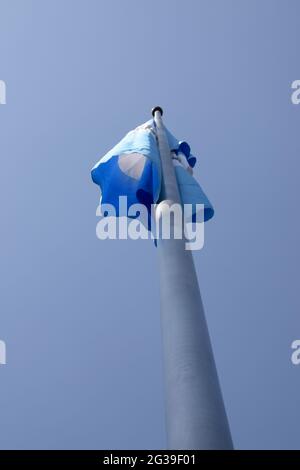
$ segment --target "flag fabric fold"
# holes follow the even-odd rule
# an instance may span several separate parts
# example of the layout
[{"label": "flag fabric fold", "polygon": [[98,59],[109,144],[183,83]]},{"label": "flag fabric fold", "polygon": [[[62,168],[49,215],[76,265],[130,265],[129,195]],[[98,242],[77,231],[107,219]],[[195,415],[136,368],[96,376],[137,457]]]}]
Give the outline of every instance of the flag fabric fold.
[{"label": "flag fabric fold", "polygon": [[[92,179],[101,189],[101,204],[109,204],[114,207],[116,216],[120,216],[119,205],[119,196],[127,196],[128,207],[137,203],[145,205],[150,215],[151,205],[159,202],[162,183],[162,172],[154,120],[152,119],[131,131],[93,167],[91,173]],[[204,204],[204,212],[202,220],[206,221],[213,217],[214,209],[199,184],[192,175],[192,169],[196,163],[196,159],[191,153],[190,147],[187,142],[178,140],[166,129],[167,136],[174,165],[181,198],[183,204],[193,204],[193,220],[197,216],[196,204]]]}]

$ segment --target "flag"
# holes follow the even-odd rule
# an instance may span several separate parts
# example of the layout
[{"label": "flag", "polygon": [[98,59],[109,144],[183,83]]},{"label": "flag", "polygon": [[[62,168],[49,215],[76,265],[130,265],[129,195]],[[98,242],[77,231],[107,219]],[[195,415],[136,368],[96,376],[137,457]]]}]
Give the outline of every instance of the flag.
[{"label": "flag", "polygon": [[[137,203],[145,205],[150,213],[152,204],[159,203],[162,183],[162,171],[156,133],[155,121],[152,119],[130,132],[94,166],[91,172],[92,179],[101,189],[101,204],[109,204],[114,207],[116,216],[120,216],[119,205],[119,196],[127,196],[128,207]],[[206,195],[199,184],[192,175],[192,169],[196,163],[196,159],[191,153],[190,147],[187,142],[177,140],[166,128],[166,133],[171,151],[170,157],[173,161],[182,204],[191,204],[193,208],[192,212],[194,220],[197,212],[196,204],[204,204],[203,220],[206,221],[213,217],[214,210]]]}]

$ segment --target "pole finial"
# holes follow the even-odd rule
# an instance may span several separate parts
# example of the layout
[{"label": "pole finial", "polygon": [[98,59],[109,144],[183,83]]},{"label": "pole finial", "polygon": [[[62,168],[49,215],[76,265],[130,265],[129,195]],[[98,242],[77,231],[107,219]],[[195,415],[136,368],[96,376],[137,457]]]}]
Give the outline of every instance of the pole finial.
[{"label": "pole finial", "polygon": [[154,106],[156,107],[152,108],[152,116],[154,117],[156,111],[160,112],[161,115],[163,115],[163,109],[159,106]]}]

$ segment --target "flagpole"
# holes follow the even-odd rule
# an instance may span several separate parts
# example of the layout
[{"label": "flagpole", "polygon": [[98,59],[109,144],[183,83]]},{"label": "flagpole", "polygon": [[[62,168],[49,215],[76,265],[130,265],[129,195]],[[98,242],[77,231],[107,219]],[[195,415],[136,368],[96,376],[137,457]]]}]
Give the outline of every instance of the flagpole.
[{"label": "flagpole", "polygon": [[[185,249],[185,239],[158,239],[160,279],[161,316],[166,405],[167,440],[169,449],[232,449],[233,445],[218,379],[205,318],[197,277],[191,252]],[[155,107],[152,111],[156,126],[157,137],[161,160],[163,183],[162,193],[164,198],[157,207],[156,214],[157,223],[162,215],[164,202],[181,204],[180,196],[167,137],[162,119],[163,110],[159,107]]]}]

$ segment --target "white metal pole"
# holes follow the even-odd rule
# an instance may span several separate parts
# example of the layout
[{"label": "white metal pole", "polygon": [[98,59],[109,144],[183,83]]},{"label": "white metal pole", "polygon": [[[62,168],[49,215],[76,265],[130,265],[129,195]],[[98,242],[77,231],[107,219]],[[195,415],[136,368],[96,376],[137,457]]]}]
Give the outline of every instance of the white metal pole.
[{"label": "white metal pole", "polygon": [[[167,437],[169,449],[232,449],[233,445],[220,388],[206,323],[198,282],[191,251],[185,249],[185,239],[172,239],[158,239],[161,300],[161,315],[166,404]],[[164,213],[159,209],[165,200],[171,203],[181,203],[180,196],[167,137],[162,120],[162,110],[159,106],[152,111],[156,125],[157,137],[161,160],[163,180],[163,200],[158,206],[156,212],[157,220]]]}]

